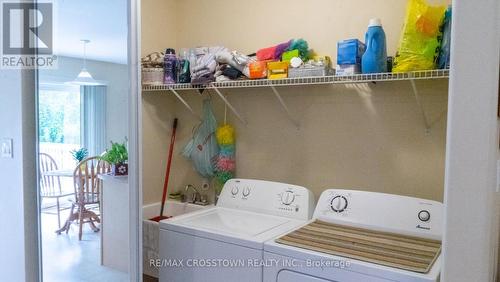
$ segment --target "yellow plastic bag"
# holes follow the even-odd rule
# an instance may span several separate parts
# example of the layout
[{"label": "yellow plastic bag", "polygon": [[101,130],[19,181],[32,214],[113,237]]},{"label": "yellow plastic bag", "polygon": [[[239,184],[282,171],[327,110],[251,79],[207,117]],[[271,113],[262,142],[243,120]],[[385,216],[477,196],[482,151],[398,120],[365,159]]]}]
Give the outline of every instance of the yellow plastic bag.
[{"label": "yellow plastic bag", "polygon": [[434,69],[435,67],[442,35],[440,29],[444,16],[446,6],[430,6],[423,0],[409,0],[407,8],[406,17],[402,33],[399,44],[399,47],[394,60],[393,72],[402,72]]}]

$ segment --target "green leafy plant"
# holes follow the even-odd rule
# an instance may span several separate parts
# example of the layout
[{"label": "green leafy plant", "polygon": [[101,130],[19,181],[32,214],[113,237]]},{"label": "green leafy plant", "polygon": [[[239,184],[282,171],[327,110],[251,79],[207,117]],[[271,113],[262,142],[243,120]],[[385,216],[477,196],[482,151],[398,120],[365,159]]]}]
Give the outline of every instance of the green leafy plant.
[{"label": "green leafy plant", "polygon": [[111,149],[107,150],[104,155],[99,158],[111,164],[123,164],[127,162],[128,160],[128,152],[125,143],[117,143],[111,142],[111,145],[112,143]]},{"label": "green leafy plant", "polygon": [[70,151],[70,152],[72,156],[77,162],[81,162],[82,161],[86,158],[88,157],[88,150],[85,148],[79,148],[81,149],[77,149]]}]

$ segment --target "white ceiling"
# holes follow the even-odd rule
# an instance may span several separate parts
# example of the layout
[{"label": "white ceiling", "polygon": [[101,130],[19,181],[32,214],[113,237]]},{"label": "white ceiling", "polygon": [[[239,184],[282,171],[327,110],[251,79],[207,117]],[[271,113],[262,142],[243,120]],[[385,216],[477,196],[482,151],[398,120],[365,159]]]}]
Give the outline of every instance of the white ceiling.
[{"label": "white ceiling", "polygon": [[92,40],[87,46],[87,58],[94,60],[125,64],[127,63],[127,1],[121,0],[54,0],[54,21],[54,52],[60,56],[66,56],[79,58],[83,57],[83,46],[80,40],[85,39]]}]

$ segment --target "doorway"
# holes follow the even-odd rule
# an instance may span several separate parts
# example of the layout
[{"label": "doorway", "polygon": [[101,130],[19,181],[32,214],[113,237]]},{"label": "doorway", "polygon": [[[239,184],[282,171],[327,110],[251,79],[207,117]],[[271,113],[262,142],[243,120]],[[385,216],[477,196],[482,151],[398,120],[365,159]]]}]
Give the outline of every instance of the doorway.
[{"label": "doorway", "polygon": [[[38,164],[40,203],[41,264],[43,281],[129,281],[128,227],[120,223],[129,221],[128,215],[124,213],[118,216],[112,214],[114,205],[128,207],[128,200],[115,201],[124,193],[113,195],[118,191],[128,191],[127,171],[116,173],[117,162],[127,166],[128,159],[124,157],[118,160],[112,156],[113,150],[127,151],[129,130],[128,106],[130,89],[129,85],[127,3],[123,1],[59,1],[52,7],[55,18],[54,41],[57,68],[39,69],[37,90],[38,126]],[[120,252],[113,246],[114,241],[122,243]]]}]

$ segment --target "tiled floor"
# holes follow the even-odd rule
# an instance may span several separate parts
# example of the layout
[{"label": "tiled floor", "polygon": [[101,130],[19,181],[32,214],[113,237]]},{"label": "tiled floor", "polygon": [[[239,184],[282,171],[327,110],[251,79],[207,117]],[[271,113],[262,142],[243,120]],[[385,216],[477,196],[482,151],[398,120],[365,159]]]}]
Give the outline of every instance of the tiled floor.
[{"label": "tiled floor", "polygon": [[[54,232],[57,228],[57,216],[50,214],[42,214],[42,241],[43,263],[43,272],[44,282],[71,282],[75,281],[90,282],[114,282],[129,281],[128,274],[117,271],[100,265],[100,234],[92,231],[89,227],[85,226],[82,241],[78,241],[78,228],[76,224],[72,226],[68,234],[64,234],[58,235]],[[69,211],[63,211],[61,218],[62,225]]]}]

